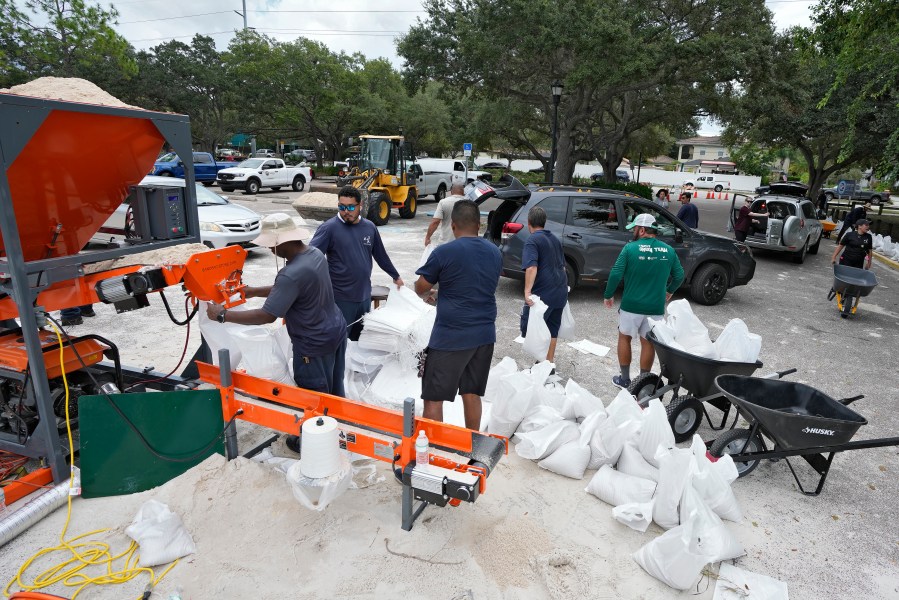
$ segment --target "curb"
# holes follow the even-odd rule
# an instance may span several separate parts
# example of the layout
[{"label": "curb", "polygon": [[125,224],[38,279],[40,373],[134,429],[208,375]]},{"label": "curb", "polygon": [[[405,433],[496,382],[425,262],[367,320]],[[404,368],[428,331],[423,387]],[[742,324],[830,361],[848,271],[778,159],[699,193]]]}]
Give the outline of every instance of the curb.
[{"label": "curb", "polygon": [[271,198],[271,202],[275,204],[285,204],[290,205],[293,201],[288,198],[284,197],[277,198],[269,197]]},{"label": "curb", "polygon": [[875,251],[873,253],[874,258],[886,265],[894,269],[899,270],[899,262],[893,260],[881,255]]}]

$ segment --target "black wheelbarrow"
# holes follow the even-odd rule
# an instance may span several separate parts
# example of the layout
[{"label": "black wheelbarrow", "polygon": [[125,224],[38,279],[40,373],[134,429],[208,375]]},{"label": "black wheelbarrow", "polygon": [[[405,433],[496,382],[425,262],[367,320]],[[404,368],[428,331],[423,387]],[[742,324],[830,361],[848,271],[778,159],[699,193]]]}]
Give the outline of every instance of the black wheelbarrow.
[{"label": "black wheelbarrow", "polygon": [[[765,459],[774,460],[785,459],[801,492],[806,495],[817,496],[822,490],[835,454],[842,451],[899,445],[899,437],[850,441],[861,426],[867,424],[867,420],[847,405],[865,397],[863,395],[836,400],[814,388],[800,383],[735,375],[722,375],[715,378],[715,385],[737,408],[738,413],[748,422],[750,428],[732,428],[709,444],[709,453],[715,458],[730,454],[741,477],[749,474]],[[801,456],[818,473],[819,479],[815,491],[806,491],[788,457]]]},{"label": "black wheelbarrow", "polygon": [[[673,392],[670,400],[665,407],[677,443],[689,440],[701,424],[703,415],[712,429],[723,430],[730,415],[731,403],[715,385],[715,377],[724,374],[750,375],[763,366],[762,362],[747,363],[719,361],[691,354],[664,344],[650,330],[646,339],[653,345],[660,364],[660,374],[648,373],[642,374],[634,379],[628,389],[642,407],[646,407],[651,399],[658,398],[664,400],[666,393]],[[706,402],[724,413],[721,421],[716,426],[705,407]],[[797,370],[790,369],[785,371],[769,374],[769,378],[780,378]],[[680,393],[682,387],[687,394]]]},{"label": "black wheelbarrow", "polygon": [[842,318],[848,318],[849,314],[855,315],[861,297],[868,296],[878,284],[877,277],[872,271],[840,264],[834,264],[834,277],[833,286],[828,296],[828,301],[836,298],[838,309]]}]

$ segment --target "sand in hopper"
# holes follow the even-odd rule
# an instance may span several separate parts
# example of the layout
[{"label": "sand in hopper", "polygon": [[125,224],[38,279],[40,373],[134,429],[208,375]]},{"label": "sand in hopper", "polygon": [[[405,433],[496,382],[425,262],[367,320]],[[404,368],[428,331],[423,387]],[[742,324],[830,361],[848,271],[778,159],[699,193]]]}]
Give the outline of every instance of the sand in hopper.
[{"label": "sand in hopper", "polygon": [[139,107],[126,104],[87,80],[76,78],[43,77],[27,83],[8,88],[0,89],[0,93],[3,93],[41,98],[124,108],[144,110]]},{"label": "sand in hopper", "polygon": [[91,263],[84,266],[85,274],[96,273],[112,269],[135,265],[158,266],[166,264],[183,264],[194,254],[211,250],[202,243],[193,243],[173,246],[125,256],[115,259]]}]

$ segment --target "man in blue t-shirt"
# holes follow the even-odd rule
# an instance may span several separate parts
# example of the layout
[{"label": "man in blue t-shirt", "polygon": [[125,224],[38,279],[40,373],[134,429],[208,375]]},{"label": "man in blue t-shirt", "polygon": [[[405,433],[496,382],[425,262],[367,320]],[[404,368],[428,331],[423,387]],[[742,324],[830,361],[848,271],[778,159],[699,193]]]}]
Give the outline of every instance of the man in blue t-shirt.
[{"label": "man in blue t-shirt", "polygon": [[496,338],[495,322],[497,313],[495,294],[502,267],[501,255],[494,244],[478,236],[480,213],[476,204],[469,200],[460,200],[452,207],[451,224],[455,240],[435,248],[425,263],[416,273],[420,276],[415,285],[415,291],[423,297],[429,294],[434,286],[439,284],[436,319],[425,355],[422,379],[422,398],[424,402],[424,418],[443,421],[443,402],[453,402],[457,393],[462,395],[466,428],[479,430],[481,418],[481,397],[485,391]]},{"label": "man in blue t-shirt", "polygon": [[567,302],[568,286],[564,255],[560,241],[553,233],[544,229],[547,218],[545,210],[536,205],[528,211],[528,228],[530,235],[525,244],[522,256],[522,268],[525,272],[524,298],[525,304],[522,310],[520,322],[521,335],[526,336],[530,308],[533,304],[532,294],[540,298],[547,307],[544,316],[551,338],[546,360],[553,362],[563,310]]},{"label": "man in blue t-shirt", "polygon": [[697,207],[691,203],[691,195],[686,193],[681,193],[680,200],[683,204],[676,217],[685,223],[688,226],[693,229],[698,228],[698,224],[699,216]]},{"label": "man in blue t-shirt", "polygon": [[338,193],[338,214],[321,225],[317,230],[310,244],[326,255],[335,300],[348,325],[348,336],[351,341],[357,341],[362,330],[362,319],[371,308],[371,274],[374,260],[392,279],[399,289],[403,282],[387,254],[376,226],[370,221],[361,217],[361,192],[352,186],[344,186]]},{"label": "man in blue t-shirt", "polygon": [[298,387],[344,397],[344,360],[346,344],[346,321],[335,303],[326,260],[320,251],[305,244],[309,237],[308,231],[297,226],[291,217],[283,213],[265,216],[261,224],[262,233],[253,241],[257,246],[270,247],[278,257],[286,259],[286,265],[278,273],[272,286],[246,287],[246,297],[267,297],[262,308],[240,311],[227,311],[222,305],[210,303],[207,308],[207,315],[218,322],[257,325],[272,323],[279,317],[284,319],[292,343],[294,380]]}]

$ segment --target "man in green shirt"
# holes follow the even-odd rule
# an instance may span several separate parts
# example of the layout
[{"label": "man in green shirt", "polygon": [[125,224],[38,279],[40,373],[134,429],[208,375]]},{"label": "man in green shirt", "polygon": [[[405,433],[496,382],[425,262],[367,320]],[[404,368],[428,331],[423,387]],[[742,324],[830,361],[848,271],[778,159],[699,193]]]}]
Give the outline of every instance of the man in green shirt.
[{"label": "man in green shirt", "polygon": [[654,348],[645,337],[650,328],[648,317],[659,320],[663,318],[666,303],[680,286],[684,278],[684,271],[673,248],[656,238],[656,221],[652,215],[644,213],[637,216],[626,228],[634,231],[634,241],[625,245],[612,268],[604,294],[604,303],[607,308],[613,308],[614,294],[623,278],[624,286],[619,313],[619,331],[617,351],[621,375],[613,376],[613,384],[627,388],[630,384],[631,341],[633,337],[639,336],[641,345],[640,364],[640,374],[651,371],[654,359]]}]

